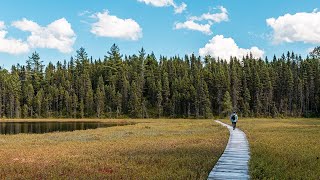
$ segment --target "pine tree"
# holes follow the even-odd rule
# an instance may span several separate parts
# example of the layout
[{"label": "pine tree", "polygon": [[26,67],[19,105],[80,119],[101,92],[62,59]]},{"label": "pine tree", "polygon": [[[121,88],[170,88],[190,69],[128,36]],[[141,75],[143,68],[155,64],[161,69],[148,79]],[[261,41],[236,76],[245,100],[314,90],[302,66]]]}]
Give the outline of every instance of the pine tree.
[{"label": "pine tree", "polygon": [[32,84],[30,84],[27,86],[26,93],[26,100],[28,109],[28,113],[29,112],[27,116],[32,117],[33,117],[34,109],[33,111],[33,106],[34,90]]},{"label": "pine tree", "polygon": [[44,94],[43,89],[40,89],[35,97],[34,101],[35,105],[35,111],[36,115],[34,116],[38,117],[41,117],[42,115],[42,110],[43,94]]},{"label": "pine tree", "polygon": [[33,52],[31,57],[29,57],[29,60],[27,60],[29,68],[30,68],[30,72],[29,72],[32,78],[32,84],[35,91],[36,92],[41,88],[41,86],[40,88],[43,78],[43,74],[42,74],[44,66],[42,63],[41,59],[40,61],[40,56],[37,52]]},{"label": "pine tree", "polygon": [[85,117],[84,102],[82,98],[80,101],[79,110],[80,108],[80,117],[83,118]]},{"label": "pine tree", "polygon": [[228,91],[226,91],[224,95],[223,102],[223,107],[222,105],[223,110],[222,114],[225,116],[228,116],[232,111],[232,104],[230,95]]},{"label": "pine tree", "polygon": [[260,116],[262,108],[261,97],[262,92],[261,94],[262,85],[258,71],[259,71],[257,66],[255,65],[254,64],[253,75],[252,74],[253,79],[252,85],[253,85],[252,89],[253,93],[251,94],[253,94],[252,99],[253,97],[253,112],[254,112],[256,116]]},{"label": "pine tree", "polygon": [[93,93],[91,81],[88,73],[85,73],[84,78],[85,78],[84,81],[85,96],[84,100],[85,110],[84,108],[85,116],[87,117],[91,117],[93,113],[93,102],[94,98],[93,97]]},{"label": "pine tree", "polygon": [[248,115],[249,117],[250,111],[250,104],[249,104],[251,100],[250,92],[248,88],[245,88],[244,94],[244,98],[242,99],[244,99],[243,110],[243,115],[247,117]]},{"label": "pine tree", "polygon": [[202,100],[202,111],[203,111],[202,113],[204,117],[205,119],[206,117],[206,119],[211,117],[212,115],[211,109],[211,105],[209,97],[209,93],[207,85],[205,81],[203,81],[203,92],[202,97],[203,95]]},{"label": "pine tree", "polygon": [[228,113],[232,110],[239,111],[240,115],[247,116],[296,116],[315,117],[319,116],[320,106],[320,61],[318,47],[305,59],[292,52],[287,52],[278,59],[275,55],[272,61],[256,59],[250,54],[244,57],[241,62],[237,58],[231,57],[229,62],[208,56],[203,59],[194,55],[181,57],[177,56],[169,57],[160,56],[158,62],[153,53],[149,54],[142,48],[138,53],[131,56],[121,56],[119,47],[114,44],[103,60],[90,58],[84,48],[80,48],[70,61],[59,61],[55,64],[49,63],[44,68],[40,56],[37,52],[32,53],[25,65],[12,66],[10,71],[0,68],[0,117],[16,118],[51,117],[80,118],[89,117],[107,117],[111,118],[125,116],[142,118],[155,117],[208,118],[213,115],[217,116]]},{"label": "pine tree", "polygon": [[119,117],[122,113],[122,94],[119,92],[117,92],[116,97],[116,113],[117,115],[115,116]]},{"label": "pine tree", "polygon": [[94,98],[93,96],[93,92],[92,88],[89,88],[86,94],[85,99],[85,116],[87,117],[91,117],[93,113],[93,102]]},{"label": "pine tree", "polygon": [[142,117],[141,110],[141,106],[140,106],[141,104],[140,103],[141,101],[138,95],[138,91],[137,86],[135,81],[133,81],[131,85],[131,90],[129,102],[129,112],[131,117],[137,118]]},{"label": "pine tree", "polygon": [[314,48],[310,53],[310,57],[314,59],[320,59],[320,46],[318,46]]},{"label": "pine tree", "polygon": [[[16,72],[12,72],[11,76],[10,74],[9,77],[8,91],[10,98],[10,117],[13,118],[19,118],[20,116],[20,105],[21,87],[21,82],[20,82],[18,74]],[[0,104],[1,106],[1,102]]]},{"label": "pine tree", "polygon": [[76,94],[74,93],[73,92],[72,99],[72,105],[71,103],[72,111],[72,117],[75,118],[77,117],[78,101],[78,98]]},{"label": "pine tree", "polygon": [[157,90],[158,88],[157,97],[157,107],[158,117],[159,119],[162,115],[163,111],[162,101],[163,103],[162,92],[162,85],[161,80],[158,80],[157,87],[158,87]]},{"label": "pine tree", "polygon": [[105,98],[105,93],[103,77],[101,76],[100,75],[98,82],[98,86],[96,90],[96,97],[95,101],[96,105],[96,109],[97,117],[99,118],[104,114]]},{"label": "pine tree", "polygon": [[122,105],[121,104],[122,108],[122,112],[126,114],[127,112],[128,114],[128,103],[127,103],[129,99],[130,82],[128,80],[125,73],[123,71],[122,76],[122,84],[121,93],[122,101],[121,99]]},{"label": "pine tree", "polygon": [[163,92],[162,90],[163,94],[163,108],[166,116],[171,115],[167,113],[171,111],[170,97],[170,93],[169,80],[168,73],[166,72],[164,72],[163,77],[162,84],[163,82],[162,86]]},{"label": "pine tree", "polygon": [[65,99],[66,110],[65,115],[66,113],[66,117],[70,117],[72,113],[72,96],[69,95],[69,91],[65,91],[65,92],[64,96],[65,95],[64,99]]},{"label": "pine tree", "polygon": [[23,118],[28,118],[29,116],[29,111],[28,113],[29,109],[27,104],[25,104],[23,105],[22,114]]},{"label": "pine tree", "polygon": [[237,61],[235,60],[230,62],[231,70],[231,94],[233,109],[237,111],[238,109],[238,105],[240,90],[240,80],[239,73],[237,71]]}]

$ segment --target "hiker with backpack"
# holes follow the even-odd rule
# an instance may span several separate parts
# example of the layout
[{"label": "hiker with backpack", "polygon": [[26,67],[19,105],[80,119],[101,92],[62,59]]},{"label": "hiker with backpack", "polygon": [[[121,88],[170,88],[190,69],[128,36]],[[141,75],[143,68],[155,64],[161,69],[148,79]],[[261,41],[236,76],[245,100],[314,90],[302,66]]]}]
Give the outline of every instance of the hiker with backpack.
[{"label": "hiker with backpack", "polygon": [[235,130],[237,121],[238,121],[238,116],[235,111],[231,114],[230,119],[232,123],[233,129],[234,130]]}]

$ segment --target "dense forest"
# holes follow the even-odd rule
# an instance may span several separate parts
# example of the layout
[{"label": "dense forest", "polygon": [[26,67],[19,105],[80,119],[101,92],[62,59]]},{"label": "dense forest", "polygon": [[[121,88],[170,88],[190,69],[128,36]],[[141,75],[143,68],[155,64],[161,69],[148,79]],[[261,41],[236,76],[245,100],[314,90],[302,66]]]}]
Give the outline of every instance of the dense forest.
[{"label": "dense forest", "polygon": [[25,65],[19,65],[12,66],[11,71],[0,68],[0,118],[46,118],[50,117],[69,118],[122,118],[126,117],[139,118],[157,118],[161,117],[180,118],[209,118],[213,116],[225,116],[232,111],[237,111],[240,116],[262,117],[293,116],[301,116],[308,117],[319,116],[320,106],[320,47],[315,48],[305,60],[291,51],[278,58],[275,56],[271,59],[254,59],[250,54],[240,59],[231,57],[229,61],[217,59],[208,56],[202,59],[193,55],[182,58],[177,56],[169,58],[162,56],[157,60],[153,53],[149,54],[142,48],[137,55],[127,56],[121,55],[119,47],[114,44],[103,59],[94,59],[87,54],[84,48],[80,48],[75,56],[68,61],[59,62],[55,65],[51,63],[44,65],[39,54],[35,52],[30,56]]}]

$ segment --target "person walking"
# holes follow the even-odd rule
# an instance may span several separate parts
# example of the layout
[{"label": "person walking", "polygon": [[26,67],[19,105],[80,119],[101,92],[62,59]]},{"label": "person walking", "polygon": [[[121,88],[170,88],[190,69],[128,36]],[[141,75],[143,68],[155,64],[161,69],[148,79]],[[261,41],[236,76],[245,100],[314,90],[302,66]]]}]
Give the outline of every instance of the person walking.
[{"label": "person walking", "polygon": [[232,121],[233,130],[235,130],[237,121],[238,121],[238,116],[236,112],[235,111],[231,114],[230,119],[231,123]]}]

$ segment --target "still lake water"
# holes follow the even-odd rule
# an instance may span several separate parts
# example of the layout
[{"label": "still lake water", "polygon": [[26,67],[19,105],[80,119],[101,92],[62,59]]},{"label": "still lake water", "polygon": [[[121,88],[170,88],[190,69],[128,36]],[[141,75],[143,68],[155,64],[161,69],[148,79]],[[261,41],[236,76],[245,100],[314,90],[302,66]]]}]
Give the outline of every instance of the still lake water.
[{"label": "still lake water", "polygon": [[114,123],[112,124],[108,123],[96,122],[0,122],[0,134],[17,134],[21,133],[36,134],[40,134],[54,132],[64,132],[69,131],[82,130],[93,129],[110,127],[122,125],[127,125],[125,124],[118,124]]}]

